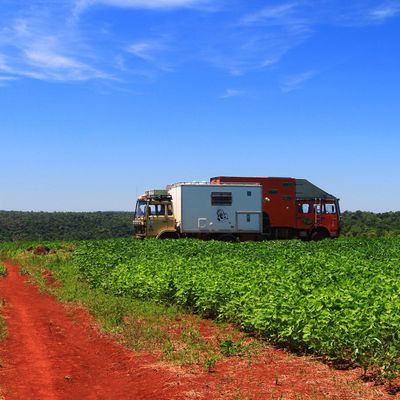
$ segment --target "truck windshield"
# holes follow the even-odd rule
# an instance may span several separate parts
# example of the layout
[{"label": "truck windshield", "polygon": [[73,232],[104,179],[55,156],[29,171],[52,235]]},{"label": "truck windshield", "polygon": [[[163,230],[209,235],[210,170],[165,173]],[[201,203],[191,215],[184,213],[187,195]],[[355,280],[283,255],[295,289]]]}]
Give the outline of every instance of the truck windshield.
[{"label": "truck windshield", "polygon": [[140,217],[144,216],[145,211],[146,203],[145,201],[137,201],[136,206],[135,213],[135,217]]}]

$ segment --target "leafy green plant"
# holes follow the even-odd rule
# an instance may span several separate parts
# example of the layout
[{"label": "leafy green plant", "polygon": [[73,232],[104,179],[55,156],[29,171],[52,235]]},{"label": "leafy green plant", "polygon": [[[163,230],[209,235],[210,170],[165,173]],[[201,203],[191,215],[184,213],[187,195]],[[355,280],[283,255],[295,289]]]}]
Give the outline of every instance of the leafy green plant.
[{"label": "leafy green plant", "polygon": [[219,343],[221,352],[224,356],[227,356],[242,355],[244,351],[243,345],[243,341],[241,340],[235,342],[235,341],[231,339],[227,339]]},{"label": "leafy green plant", "polygon": [[220,358],[216,355],[213,355],[209,357],[204,361],[204,365],[208,373],[214,372],[216,363],[219,359]]}]

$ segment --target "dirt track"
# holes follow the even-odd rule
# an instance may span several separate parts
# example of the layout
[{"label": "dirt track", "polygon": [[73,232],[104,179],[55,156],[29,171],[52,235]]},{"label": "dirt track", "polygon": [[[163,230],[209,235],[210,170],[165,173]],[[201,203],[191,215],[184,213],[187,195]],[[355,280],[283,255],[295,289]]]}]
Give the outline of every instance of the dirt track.
[{"label": "dirt track", "polygon": [[6,400],[36,399],[44,400],[99,399],[160,399],[183,398],[172,394],[174,377],[166,371],[159,372],[152,365],[153,359],[136,358],[134,353],[128,351],[108,338],[100,335],[91,324],[87,313],[80,309],[67,310],[49,295],[40,294],[34,286],[24,283],[25,278],[19,276],[16,266],[7,264],[9,275],[0,281],[1,297],[5,299],[6,307],[6,315],[9,334],[8,338],[2,345],[0,356],[4,367],[0,369],[0,385]]}]

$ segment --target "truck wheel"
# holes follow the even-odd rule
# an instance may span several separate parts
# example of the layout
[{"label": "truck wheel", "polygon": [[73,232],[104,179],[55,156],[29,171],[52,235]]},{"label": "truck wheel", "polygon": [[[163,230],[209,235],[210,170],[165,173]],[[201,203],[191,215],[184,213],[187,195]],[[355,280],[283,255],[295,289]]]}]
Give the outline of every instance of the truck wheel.
[{"label": "truck wheel", "polygon": [[238,238],[233,235],[229,234],[225,234],[225,235],[220,236],[218,240],[226,242],[238,242],[239,240]]},{"label": "truck wheel", "polygon": [[327,236],[326,232],[322,231],[316,231],[311,234],[311,240],[314,241],[320,241],[326,238],[327,238]]},{"label": "truck wheel", "polygon": [[157,238],[161,240],[168,239],[179,239],[179,235],[177,233],[173,232],[164,232]]}]

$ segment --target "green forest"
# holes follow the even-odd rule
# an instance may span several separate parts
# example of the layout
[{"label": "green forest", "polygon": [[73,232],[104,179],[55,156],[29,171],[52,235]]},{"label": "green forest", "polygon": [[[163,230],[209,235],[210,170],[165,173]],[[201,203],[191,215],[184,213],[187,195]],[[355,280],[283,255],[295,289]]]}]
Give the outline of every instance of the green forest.
[{"label": "green forest", "polygon": [[132,224],[133,212],[31,212],[9,211],[0,211],[0,241],[36,241],[45,240],[49,241],[62,240],[108,239],[106,238],[127,237],[133,235],[133,228]]},{"label": "green forest", "polygon": [[[0,211],[0,241],[74,240],[101,239],[133,236],[132,218],[133,212],[34,212]],[[342,214],[342,235],[350,237],[371,237],[394,236],[400,235],[400,212],[375,213],[359,211],[353,212],[347,211]]]},{"label": "green forest", "polygon": [[343,230],[342,232],[344,236],[353,237],[371,237],[394,236],[400,236],[400,211],[394,212],[377,213],[361,211],[349,212],[351,211],[345,211],[342,215],[342,222]]}]

